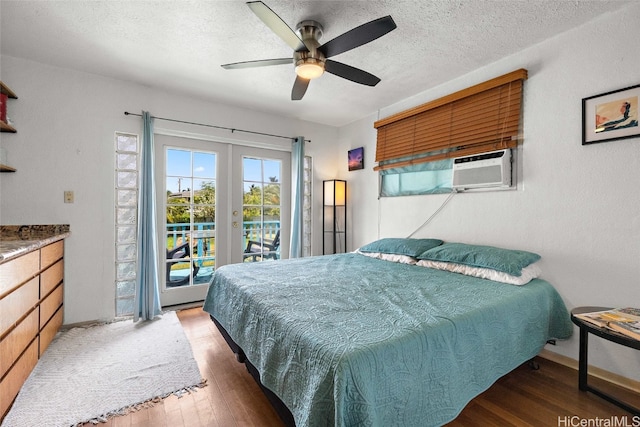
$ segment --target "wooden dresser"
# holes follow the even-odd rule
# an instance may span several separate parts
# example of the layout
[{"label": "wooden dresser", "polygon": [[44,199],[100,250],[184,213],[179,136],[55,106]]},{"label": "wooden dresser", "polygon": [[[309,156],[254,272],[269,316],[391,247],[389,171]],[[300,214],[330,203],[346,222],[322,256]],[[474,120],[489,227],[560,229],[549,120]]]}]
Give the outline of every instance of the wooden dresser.
[{"label": "wooden dresser", "polygon": [[4,418],[13,401],[38,360],[54,337],[63,322],[63,298],[64,240],[62,239],[27,251],[4,261],[0,259],[0,419]]}]

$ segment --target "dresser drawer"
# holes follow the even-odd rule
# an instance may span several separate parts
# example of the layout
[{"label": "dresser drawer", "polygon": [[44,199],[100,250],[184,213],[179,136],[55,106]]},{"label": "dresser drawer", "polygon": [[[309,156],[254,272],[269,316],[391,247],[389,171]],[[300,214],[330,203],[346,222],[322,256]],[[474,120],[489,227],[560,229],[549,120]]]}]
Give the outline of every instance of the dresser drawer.
[{"label": "dresser drawer", "polygon": [[4,375],[22,352],[37,336],[39,329],[39,321],[38,310],[34,310],[6,336],[0,342],[0,374],[0,378]]},{"label": "dresser drawer", "polygon": [[40,302],[40,328],[44,327],[51,317],[57,310],[62,304],[63,300],[63,285],[59,285],[50,295]]},{"label": "dresser drawer", "polygon": [[0,335],[2,335],[15,324],[22,317],[32,309],[38,303],[39,297],[39,277],[35,277],[28,282],[12,292],[0,300]]},{"label": "dresser drawer", "polygon": [[39,353],[41,357],[42,355],[53,339],[60,328],[63,322],[63,314],[64,310],[63,307],[59,307],[59,308],[50,320],[44,327],[40,332],[40,342]]},{"label": "dresser drawer", "polygon": [[41,273],[40,284],[40,296],[43,297],[49,294],[57,285],[61,283],[63,279],[64,261],[61,259]]},{"label": "dresser drawer", "polygon": [[61,240],[51,244],[44,247],[40,249],[40,267],[42,271],[44,269],[63,257],[64,249],[64,241]]},{"label": "dresser drawer", "polygon": [[0,383],[0,417],[4,417],[23,384],[37,363],[38,357],[38,340],[34,340],[13,367],[9,371]]},{"label": "dresser drawer", "polygon": [[33,251],[12,260],[6,262],[0,265],[0,297],[1,297],[12,289],[37,275],[39,271],[39,251]]}]

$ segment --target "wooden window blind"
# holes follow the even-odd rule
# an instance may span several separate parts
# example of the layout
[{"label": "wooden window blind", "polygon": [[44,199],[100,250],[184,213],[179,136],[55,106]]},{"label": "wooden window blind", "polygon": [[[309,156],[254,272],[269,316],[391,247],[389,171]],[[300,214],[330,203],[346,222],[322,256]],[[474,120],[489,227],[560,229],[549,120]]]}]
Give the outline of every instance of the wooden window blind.
[{"label": "wooden window blind", "polygon": [[377,130],[376,162],[385,164],[376,166],[374,170],[385,169],[502,149],[517,147],[520,122],[520,116],[523,82],[527,77],[527,70],[521,69],[375,122],[374,126]]}]

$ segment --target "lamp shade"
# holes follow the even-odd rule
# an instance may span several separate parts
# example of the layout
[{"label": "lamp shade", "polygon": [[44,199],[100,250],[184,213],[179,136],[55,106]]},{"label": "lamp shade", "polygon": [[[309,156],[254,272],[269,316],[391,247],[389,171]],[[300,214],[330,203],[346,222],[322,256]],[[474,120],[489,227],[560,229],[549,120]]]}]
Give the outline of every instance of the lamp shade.
[{"label": "lamp shade", "polygon": [[323,254],[333,254],[345,252],[347,247],[347,183],[343,180],[324,180],[323,185]]},{"label": "lamp shade", "polygon": [[334,201],[336,206],[344,206],[346,203],[346,182],[344,181],[335,181],[335,194],[334,192],[335,199]]},{"label": "lamp shade", "polygon": [[346,203],[346,181],[340,180],[328,180],[324,182],[324,205],[329,206],[344,206]]},{"label": "lamp shade", "polygon": [[332,206],[334,201],[335,196],[334,185],[333,186],[334,181],[330,180],[323,182],[324,188],[324,200],[323,204],[326,206]]}]

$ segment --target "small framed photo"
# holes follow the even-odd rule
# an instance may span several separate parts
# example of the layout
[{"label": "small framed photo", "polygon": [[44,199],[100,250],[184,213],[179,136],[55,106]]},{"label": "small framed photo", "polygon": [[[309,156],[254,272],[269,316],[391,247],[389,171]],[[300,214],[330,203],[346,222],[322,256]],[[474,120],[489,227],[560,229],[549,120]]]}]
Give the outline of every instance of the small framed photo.
[{"label": "small framed photo", "polygon": [[348,170],[350,171],[362,169],[364,168],[364,147],[360,147],[348,151]]},{"label": "small framed photo", "polygon": [[631,138],[640,136],[640,131],[638,110],[640,95],[640,84],[626,88],[589,97],[582,100],[582,145]]}]

